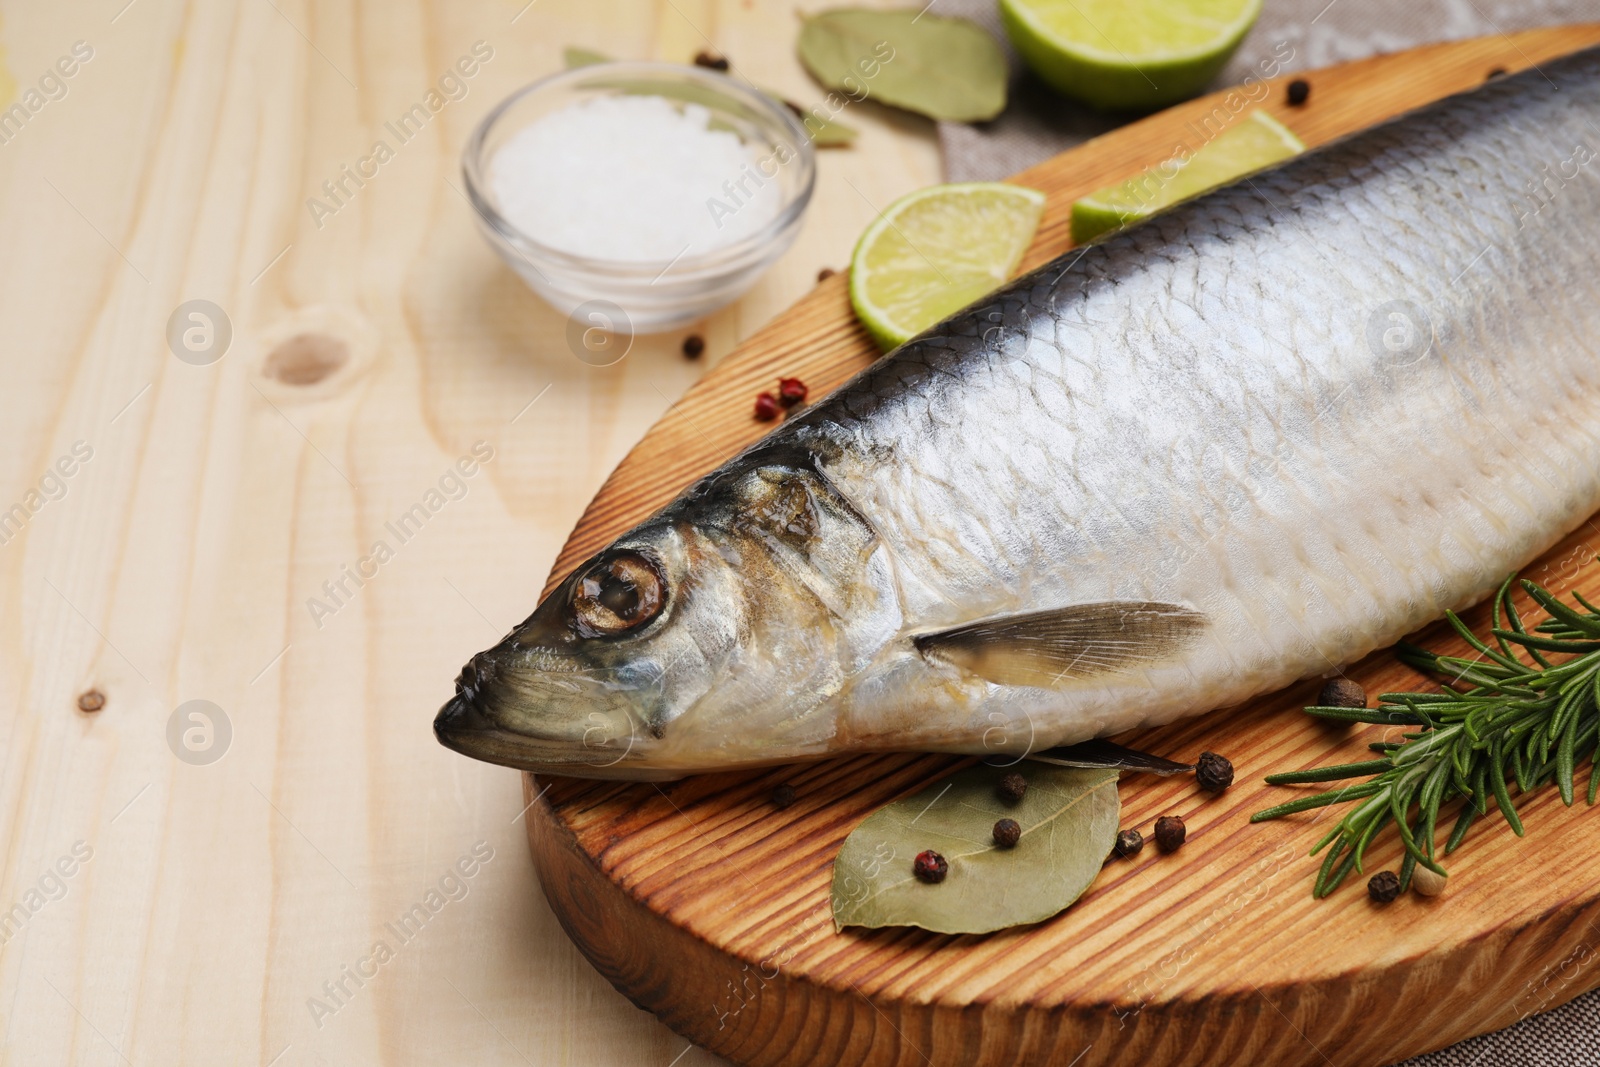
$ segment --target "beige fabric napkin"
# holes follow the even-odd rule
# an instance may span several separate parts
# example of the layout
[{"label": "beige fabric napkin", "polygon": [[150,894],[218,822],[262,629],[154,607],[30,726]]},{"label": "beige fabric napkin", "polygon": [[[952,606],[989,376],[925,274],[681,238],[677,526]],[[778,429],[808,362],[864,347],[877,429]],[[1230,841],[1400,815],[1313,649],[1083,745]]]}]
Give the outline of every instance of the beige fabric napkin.
[{"label": "beige fabric napkin", "polygon": [[[1262,16],[1216,84],[1240,83],[1261,61],[1284,54],[1284,44],[1293,49],[1292,58],[1282,65],[1285,72],[1315,68],[1439,40],[1465,38],[1565,22],[1600,21],[1599,0],[1268,0]],[[1052,93],[1029,74],[1007,46],[1014,74],[1010,104],[1000,118],[980,125],[940,123],[939,136],[947,181],[999,180],[1120,124]],[[1407,1061],[1402,1067],[1600,1067],[1600,989],[1548,1013],[1532,1016],[1509,1028]],[[934,0],[933,13],[973,18],[1005,43],[994,0]],[[1589,982],[1588,967],[1575,966],[1570,976],[1558,969],[1545,984],[1553,1001],[1564,981]],[[1506,999],[1538,1003],[1525,988],[1507,988]],[[1492,976],[1462,976],[1477,983],[1493,980]],[[1592,966],[1592,951],[1582,961]]]}]

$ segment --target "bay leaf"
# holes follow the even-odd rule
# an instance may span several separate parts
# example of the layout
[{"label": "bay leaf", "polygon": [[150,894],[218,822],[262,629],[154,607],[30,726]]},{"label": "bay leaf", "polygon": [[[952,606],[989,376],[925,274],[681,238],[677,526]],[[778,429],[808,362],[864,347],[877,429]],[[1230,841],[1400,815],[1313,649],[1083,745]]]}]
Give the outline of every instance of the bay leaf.
[{"label": "bay leaf", "polygon": [[859,131],[847,124],[814,111],[804,113],[802,123],[814,144],[819,148],[848,147],[855,141]]},{"label": "bay leaf", "polygon": [[[724,102],[721,97],[698,86],[676,83],[636,80],[615,83],[631,94],[659,95],[670,99],[712,107],[721,106]],[[854,128],[827,115],[820,109],[802,112],[799,117],[812,141],[820,148],[850,146],[858,135]],[[578,46],[564,48],[564,66],[569,69],[613,62],[612,56]],[[768,89],[759,89],[770,98],[794,111],[799,106],[789,104],[780,94]]]},{"label": "bay leaf", "polygon": [[569,46],[563,51],[564,66],[569,69],[614,61],[610,57],[600,52],[577,46]]},{"label": "bay leaf", "polygon": [[799,58],[810,73],[824,86],[857,99],[874,99],[939,120],[970,122],[994,118],[1005,106],[1008,74],[1004,58],[996,40],[970,20],[930,15],[916,8],[880,10],[840,7],[804,19],[798,43]]},{"label": "bay leaf", "polygon": [[[609,88],[616,89],[627,95],[657,96],[676,102],[702,106],[713,112],[729,106],[729,96],[704,85],[628,75],[608,76],[603,78],[598,74],[584,82],[585,88]],[[737,131],[733,125],[714,117],[709,124],[711,128]]]},{"label": "bay leaf", "polygon": [[1028,759],[1062,766],[1086,768],[1110,768],[1151,773],[1163,776],[1195,772],[1195,766],[1171,760],[1102,739],[1092,739],[1088,741],[1027,754]]},{"label": "bay leaf", "polygon": [[[878,809],[848,836],[835,859],[831,898],[835,927],[914,926],[939,933],[982,933],[1046,920],[1072,904],[1093,882],[1115,842],[1120,814],[1117,770],[1070,768],[1031,763],[1019,768],[974,766]],[[942,854],[949,866],[944,881],[928,885],[913,875],[913,857],[929,848]],[[1016,770],[1029,781],[1025,797],[1014,806],[1000,799],[996,789],[1001,776]],[[992,842],[993,825],[1000,818],[1014,818],[1023,830],[1017,847],[1002,850]]]}]

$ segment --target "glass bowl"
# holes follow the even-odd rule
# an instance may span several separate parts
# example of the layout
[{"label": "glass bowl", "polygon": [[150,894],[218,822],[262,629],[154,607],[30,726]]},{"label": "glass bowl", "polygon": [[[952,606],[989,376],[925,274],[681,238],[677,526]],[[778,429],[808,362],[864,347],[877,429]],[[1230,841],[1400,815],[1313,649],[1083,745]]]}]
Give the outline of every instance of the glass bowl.
[{"label": "glass bowl", "polygon": [[[793,243],[814,187],[815,150],[804,126],[786,105],[728,76],[698,67],[652,62],[612,62],[571,69],[529,84],[499,104],[477,126],[463,151],[463,176],[480,228],[495,251],[542,298],[567,315],[592,302],[601,301],[599,317],[587,316],[616,333],[665,331],[693,322],[742,295],[769,265]],[[664,97],[680,106],[695,104],[708,109],[712,128],[730,130],[752,147],[764,180],[778,182],[780,208],[772,221],[737,242],[701,252],[691,247],[674,259],[652,261],[591,258],[545,244],[511,224],[497,205],[492,178],[495,155],[504,143],[536,119],[591,97],[644,93]],[[613,324],[614,310],[606,302],[619,307],[626,321]]]}]

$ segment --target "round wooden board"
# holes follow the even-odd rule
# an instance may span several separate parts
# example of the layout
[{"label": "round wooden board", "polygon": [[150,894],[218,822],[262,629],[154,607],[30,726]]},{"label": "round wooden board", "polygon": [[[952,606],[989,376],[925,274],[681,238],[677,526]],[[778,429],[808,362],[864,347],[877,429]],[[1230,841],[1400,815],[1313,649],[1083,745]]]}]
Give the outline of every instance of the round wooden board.
[{"label": "round wooden board", "polygon": [[[1157,753],[1191,760],[1205,747],[1231,756],[1238,784],[1218,798],[1197,791],[1191,779],[1125,778],[1123,825],[1148,828],[1161,813],[1185,817],[1190,839],[1180,853],[1112,863],[1077,905],[1047,923],[986,936],[944,936],[908,929],[834,932],[828,900],[832,861],[844,837],[872,810],[965,763],[945,756],[879,756],[650,785],[527,778],[529,838],[543,888],[569,935],[616,988],[689,1039],[739,1064],[985,1065],[1026,1064],[1387,1064],[1557,1005],[1600,983],[1587,946],[1600,913],[1600,837],[1582,804],[1567,810],[1552,791],[1525,802],[1526,843],[1492,819],[1452,861],[1451,888],[1441,897],[1373,906],[1356,879],[1326,902],[1310,898],[1317,864],[1306,853],[1329,824],[1314,814],[1252,827],[1249,814],[1293,795],[1260,784],[1268,772],[1360,758],[1382,729],[1329,729],[1295,710],[1315,697],[1313,681],[1236,708],[1120,739]],[[551,582],[767,429],[751,417],[752,398],[782,375],[802,376],[819,396],[876,356],[850,314],[843,277],[836,275],[726,358],[666,414],[607,481],[558,559]],[[1517,70],[1600,41],[1600,25],[1583,25],[1440,45],[1313,72],[1310,103],[1290,109],[1278,81],[1263,105],[1313,146],[1481,82],[1494,67]],[[1071,199],[1197,144],[1204,118],[1229,102],[1219,93],[1132,124],[1017,176],[1050,196],[1044,223],[1024,267],[1046,262],[1070,246],[1067,223]],[[1527,572],[1555,589],[1600,594],[1600,532],[1590,523]],[[1373,693],[1425,682],[1383,652],[1346,671]],[[1465,647],[1437,625],[1418,640],[1459,654]],[[780,782],[794,786],[799,800],[781,811],[768,798]],[[1372,862],[1394,868],[1399,848],[1389,840]]]}]

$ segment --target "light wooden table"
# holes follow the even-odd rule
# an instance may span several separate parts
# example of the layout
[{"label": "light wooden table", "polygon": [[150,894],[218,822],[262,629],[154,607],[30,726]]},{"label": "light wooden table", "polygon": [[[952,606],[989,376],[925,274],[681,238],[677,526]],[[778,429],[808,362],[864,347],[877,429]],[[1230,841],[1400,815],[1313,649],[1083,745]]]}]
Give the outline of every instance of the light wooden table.
[{"label": "light wooden table", "polygon": [[[0,101],[38,105],[0,130],[0,524],[0,594],[0,836],[0,1062],[19,1065],[705,1064],[715,1062],[624,1001],[576,954],[538,893],[523,836],[519,776],[451,754],[434,743],[429,724],[461,663],[527,613],[571,524],[620,455],[711,362],[811,287],[819,266],[839,267],[876,206],[939,177],[930,125],[870,107],[852,109],[858,147],[822,154],[817,197],[799,242],[745,300],[700,325],[708,357],[693,364],[677,353],[683,334],[640,339],[623,364],[595,370],[568,352],[564,318],[537,302],[478,238],[461,192],[457,153],[477,118],[513,88],[558,68],[561,47],[578,43],[622,56],[685,60],[709,43],[804,104],[821,98],[793,58],[793,0],[315,4],[300,0],[95,0],[67,5],[0,4]],[[330,214],[306,203],[351,166],[478,41],[494,52],[451,101]],[[168,348],[168,318],[191,299],[220,306],[233,334],[220,361],[183,362]],[[179,706],[198,699],[222,709],[208,743],[199,718],[169,725]],[[359,586],[347,576],[381,539],[392,552]],[[494,457],[458,481],[448,473],[479,441]],[[388,526],[420,503],[428,518],[401,539]],[[101,711],[78,710],[88,690],[105,694]]]}]

